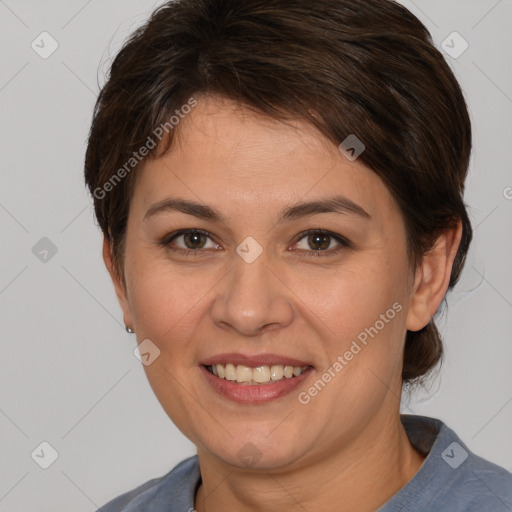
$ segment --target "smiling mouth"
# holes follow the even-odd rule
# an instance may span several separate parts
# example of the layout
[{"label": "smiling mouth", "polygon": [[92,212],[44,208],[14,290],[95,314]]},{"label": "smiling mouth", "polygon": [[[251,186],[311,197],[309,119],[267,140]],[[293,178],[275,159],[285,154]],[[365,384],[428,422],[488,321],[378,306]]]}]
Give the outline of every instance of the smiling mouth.
[{"label": "smiling mouth", "polygon": [[268,365],[254,367],[238,364],[227,363],[225,364],[203,365],[207,370],[218,378],[244,385],[262,385],[275,383],[295,378],[303,374],[310,366]]}]

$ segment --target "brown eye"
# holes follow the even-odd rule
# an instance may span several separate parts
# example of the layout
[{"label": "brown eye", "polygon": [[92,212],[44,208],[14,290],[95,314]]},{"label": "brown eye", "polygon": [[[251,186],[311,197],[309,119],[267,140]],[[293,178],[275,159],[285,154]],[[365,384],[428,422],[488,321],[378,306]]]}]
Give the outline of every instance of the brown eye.
[{"label": "brown eye", "polygon": [[166,236],[158,243],[168,249],[184,253],[200,253],[207,249],[220,249],[220,246],[212,240],[210,235],[208,232],[196,229],[184,229]]},{"label": "brown eye", "polygon": [[326,234],[320,233],[317,233],[308,235],[308,243],[310,247],[314,250],[324,250],[328,249],[331,241],[331,236]]},{"label": "brown eye", "polygon": [[351,244],[347,239],[340,235],[322,230],[309,230],[298,235],[298,240],[295,245],[304,256],[327,256],[332,255],[346,248],[350,248]]},{"label": "brown eye", "polygon": [[182,235],[186,246],[189,249],[195,249],[202,248],[206,242],[206,236],[199,232],[192,231]]}]

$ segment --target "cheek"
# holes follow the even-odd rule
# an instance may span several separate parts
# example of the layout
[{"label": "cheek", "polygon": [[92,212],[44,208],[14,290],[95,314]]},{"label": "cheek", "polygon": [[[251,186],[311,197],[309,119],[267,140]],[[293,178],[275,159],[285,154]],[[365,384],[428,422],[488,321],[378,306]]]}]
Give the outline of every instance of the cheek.
[{"label": "cheek", "polygon": [[[331,271],[324,269],[317,269],[302,272],[294,278],[295,282],[290,286],[301,300],[303,314],[322,329],[325,337],[334,348],[341,349],[347,341],[354,339],[377,322],[381,332],[387,336],[401,328],[402,316],[396,313],[398,309],[404,309],[406,275],[401,271],[401,262],[391,260],[383,256],[362,259],[356,264],[348,265]],[[381,314],[387,320],[391,317],[391,322],[385,322],[385,328],[382,328]]]},{"label": "cheek", "polygon": [[324,410],[357,411],[352,413],[364,415],[364,410],[374,410],[384,399],[389,388],[394,388],[394,381],[399,376],[402,357],[402,345],[405,332],[405,276],[401,265],[406,262],[386,257],[382,254],[378,257],[361,257],[359,263],[341,268],[335,272],[322,274],[317,271],[313,274],[303,273],[296,285],[301,287],[297,294],[303,301],[302,314],[314,328],[316,336],[321,340],[324,367],[320,370],[318,378],[329,377],[328,373],[335,376],[318,399],[318,405],[323,404]]},{"label": "cheek", "polygon": [[207,305],[208,295],[207,291],[213,288],[216,281],[213,276],[208,276],[198,268],[194,271],[183,271],[172,266],[167,262],[140,258],[134,262],[132,269],[133,279],[129,285],[130,303],[138,336],[151,339],[155,344],[169,352],[177,352],[185,354],[180,348],[190,339],[190,333],[197,324],[197,318]]},{"label": "cheek", "polygon": [[[318,410],[328,411],[332,415],[345,415],[347,410],[362,420],[365,414],[378,408],[390,389],[395,389],[395,382],[400,373],[402,357],[402,346],[405,333],[405,316],[406,306],[405,283],[406,275],[402,272],[401,263],[391,264],[389,260],[383,257],[372,263],[367,260],[359,266],[354,266],[321,276],[317,271],[314,275],[302,274],[297,294],[303,301],[301,313],[313,327],[325,353],[322,357],[324,365],[319,372],[318,379],[327,378],[330,383],[318,394],[317,403]],[[313,397],[316,392],[310,388]]]},{"label": "cheek", "polygon": [[[157,346],[160,352],[152,363],[143,367],[150,386],[162,407],[180,430],[190,437],[193,430],[190,425],[202,425],[205,420],[202,407],[197,412],[197,400],[193,398],[201,395],[194,389],[195,383],[190,377],[190,373],[196,365],[193,343],[200,316],[204,315],[207,305],[208,292],[214,285],[216,280],[209,281],[209,277],[199,271],[183,273],[165,262],[140,258],[131,268],[133,278],[129,286],[131,310],[137,327],[136,333],[139,344],[147,338]],[[184,392],[184,383],[186,383],[188,391]],[[194,443],[199,440],[192,435]]]}]

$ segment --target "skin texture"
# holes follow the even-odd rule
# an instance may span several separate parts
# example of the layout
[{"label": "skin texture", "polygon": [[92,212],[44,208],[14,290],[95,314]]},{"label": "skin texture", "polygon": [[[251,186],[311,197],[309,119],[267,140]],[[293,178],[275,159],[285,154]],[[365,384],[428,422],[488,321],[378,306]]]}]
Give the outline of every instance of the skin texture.
[{"label": "skin texture", "polygon": [[[415,273],[408,265],[404,220],[394,199],[379,177],[357,160],[351,162],[311,126],[299,120],[285,124],[254,113],[228,100],[202,96],[191,113],[182,122],[172,150],[160,158],[146,161],[140,169],[129,213],[124,267],[126,289],[114,270],[110,246],[105,239],[103,253],[127,324],[135,330],[138,343],[148,338],[162,351],[152,364],[144,367],[152,389],[169,417],[198,448],[202,478],[195,505],[198,512],[225,510],[252,511],[274,510],[373,511],[383,504],[415,475],[425,458],[409,442],[399,418],[402,354],[406,330],[419,330],[428,323],[444,297],[461,233],[460,224],[442,234]],[[211,388],[198,366],[202,360],[225,351],[252,355],[270,352],[305,360],[315,369],[298,390],[266,404],[240,404],[223,397]],[[374,324],[396,302],[403,307],[306,406],[297,400],[298,393],[308,389],[349,347],[358,334]],[[327,213],[276,223],[281,209],[297,203],[330,197],[340,193],[366,210],[370,220],[350,213]],[[144,219],[145,212],[154,204],[169,197],[188,199],[217,209],[227,221],[223,224],[172,210]],[[182,255],[158,244],[159,240],[179,229],[203,229],[212,236],[200,239],[196,254]],[[352,245],[332,254],[340,243],[329,237],[323,253],[299,233],[321,228],[346,237]],[[238,245],[250,235],[264,250],[254,262],[248,263],[235,252]],[[262,457],[250,468],[236,454],[250,441]],[[183,235],[168,245],[187,249]]]}]

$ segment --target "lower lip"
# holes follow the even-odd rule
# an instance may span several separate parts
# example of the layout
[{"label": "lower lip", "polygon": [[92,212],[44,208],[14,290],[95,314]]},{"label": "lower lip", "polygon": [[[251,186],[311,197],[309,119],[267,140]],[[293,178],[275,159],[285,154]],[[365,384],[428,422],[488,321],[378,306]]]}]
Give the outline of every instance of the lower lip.
[{"label": "lower lip", "polygon": [[311,367],[307,369],[299,376],[265,384],[250,385],[237,383],[236,381],[229,381],[223,378],[217,377],[207,370],[205,366],[200,365],[201,370],[212,388],[220,394],[236,402],[252,404],[263,403],[271,401],[287,395],[296,389],[310,374],[314,370]]}]

